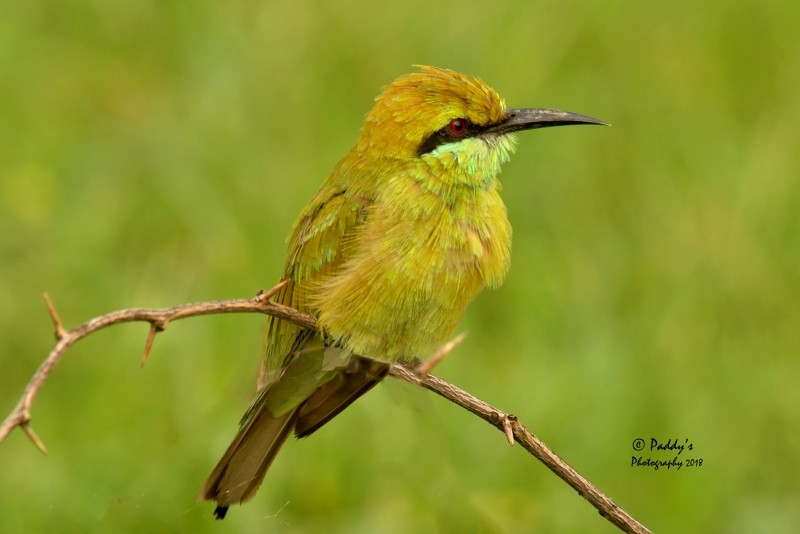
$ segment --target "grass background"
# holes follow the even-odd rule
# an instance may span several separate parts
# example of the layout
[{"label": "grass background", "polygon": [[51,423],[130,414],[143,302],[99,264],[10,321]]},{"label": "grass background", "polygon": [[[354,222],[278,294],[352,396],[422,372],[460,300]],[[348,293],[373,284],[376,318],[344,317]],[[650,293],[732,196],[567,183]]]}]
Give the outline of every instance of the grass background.
[{"label": "grass background", "polygon": [[[49,291],[68,327],[109,310],[251,295],[278,280],[292,220],[351,143],[380,86],[422,62],[482,76],[514,106],[558,107],[606,119],[614,128],[564,128],[526,133],[502,177],[515,237],[512,269],[503,288],[481,295],[462,320],[469,339],[436,370],[440,376],[513,413],[620,505],[657,532],[791,532],[800,521],[800,357],[800,144],[798,4],[776,1],[639,2],[605,1],[482,2],[242,1],[219,3],[134,0],[1,2],[0,23],[0,408],[9,411],[53,341],[40,293]],[[43,457],[18,430],[0,446],[0,518],[9,532],[247,532],[614,532],[587,503],[518,447],[508,448],[499,432],[431,395],[397,383],[385,383],[309,441],[287,443],[256,498],[215,524],[211,505],[194,500],[204,479],[227,445],[250,398],[262,345],[263,317],[205,317],[175,324],[157,340],[147,368],[138,368],[146,325],[115,326],[76,345],[49,380],[33,408],[34,424],[51,452]],[[636,437],[689,440],[703,466],[669,471],[630,467]]]}]

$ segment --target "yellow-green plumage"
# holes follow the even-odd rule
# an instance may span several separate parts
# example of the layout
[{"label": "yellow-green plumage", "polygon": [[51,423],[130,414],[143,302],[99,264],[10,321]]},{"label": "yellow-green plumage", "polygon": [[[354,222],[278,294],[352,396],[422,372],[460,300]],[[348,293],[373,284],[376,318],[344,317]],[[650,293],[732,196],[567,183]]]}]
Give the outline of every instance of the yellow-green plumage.
[{"label": "yellow-green plumage", "polygon": [[[505,107],[497,94],[479,80],[441,69],[423,68],[423,72],[405,75],[386,88],[368,116],[356,147],[341,161],[315,197],[302,212],[292,236],[286,273],[295,283],[279,297],[279,301],[316,315],[325,334],[359,355],[382,360],[429,356],[449,336],[467,304],[485,284],[499,285],[508,269],[512,231],[498,189],[497,174],[513,148],[508,136],[491,145],[480,141],[416,158],[416,151],[423,138],[455,117],[467,117],[479,125],[501,118]],[[294,334],[270,336],[267,359],[274,364],[283,361]],[[273,320],[273,333],[285,327],[284,321]]]},{"label": "yellow-green plumage", "polygon": [[[485,287],[501,285],[510,262],[511,230],[499,192],[499,169],[513,152],[516,130],[563,124],[600,122],[589,118],[547,110],[507,110],[499,95],[478,79],[444,69],[421,66],[420,72],[404,75],[385,87],[368,116],[355,147],[341,160],[297,220],[292,234],[284,277],[289,282],[277,296],[276,301],[317,316],[322,336],[283,320],[271,318],[268,330],[266,364],[270,381],[244,416],[238,435],[206,483],[200,497],[218,501],[217,515],[222,518],[229,504],[242,502],[254,494],[272,460],[291,429],[299,436],[308,435],[373,386],[386,374],[386,362],[430,356],[450,337],[467,304]],[[524,114],[530,111],[551,113],[535,122]]]}]

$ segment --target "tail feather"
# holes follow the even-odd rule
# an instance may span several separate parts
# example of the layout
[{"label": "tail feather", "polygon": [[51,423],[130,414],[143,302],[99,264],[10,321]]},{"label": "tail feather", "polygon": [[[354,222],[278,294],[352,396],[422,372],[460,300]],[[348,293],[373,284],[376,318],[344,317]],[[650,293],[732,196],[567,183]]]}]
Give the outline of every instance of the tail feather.
[{"label": "tail feather", "polygon": [[283,383],[286,377],[262,391],[243,418],[241,428],[207,480],[199,496],[200,500],[214,500],[218,505],[214,512],[217,519],[223,519],[230,505],[243,503],[253,496],[261,484],[267,470],[290,433],[293,429],[298,438],[308,436],[329,421],[384,378],[389,368],[388,364],[354,356],[348,366],[320,384],[309,396],[287,411],[275,417],[270,410],[270,400],[273,393],[282,398],[276,386]]},{"label": "tail feather", "polygon": [[294,425],[295,435],[299,438],[305,437],[311,434],[333,418],[382,380],[389,370],[389,365],[385,363],[358,357],[354,357],[349,366],[335,377],[317,389],[300,407],[298,415]]},{"label": "tail feather", "polygon": [[267,470],[291,431],[297,416],[297,408],[275,418],[265,409],[260,409],[248,424],[241,429],[207,480],[199,496],[202,500],[215,500],[218,504],[215,514],[219,520],[223,518],[229,505],[243,503],[252,497],[259,487]]}]

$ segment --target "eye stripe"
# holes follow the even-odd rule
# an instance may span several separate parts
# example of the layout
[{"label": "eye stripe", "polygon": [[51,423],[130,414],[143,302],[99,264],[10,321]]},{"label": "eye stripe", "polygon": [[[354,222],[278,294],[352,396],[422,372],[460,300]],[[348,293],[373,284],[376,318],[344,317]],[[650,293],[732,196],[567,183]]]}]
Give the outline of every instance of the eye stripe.
[{"label": "eye stripe", "polygon": [[454,118],[447,125],[431,134],[421,143],[417,153],[420,156],[431,152],[441,145],[453,142],[480,134],[484,128],[477,126],[465,118]]}]

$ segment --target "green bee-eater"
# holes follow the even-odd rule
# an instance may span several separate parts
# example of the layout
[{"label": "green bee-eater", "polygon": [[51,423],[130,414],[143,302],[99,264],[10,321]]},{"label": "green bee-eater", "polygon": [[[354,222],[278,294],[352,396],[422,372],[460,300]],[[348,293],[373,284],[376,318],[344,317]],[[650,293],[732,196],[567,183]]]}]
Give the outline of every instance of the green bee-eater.
[{"label": "green bee-eater", "polygon": [[218,502],[215,514],[221,520],[230,505],[244,502],[255,494],[280,447],[293,430],[297,438],[311,434],[379,382],[387,372],[389,363],[401,359],[430,357],[450,337],[466,306],[485,286],[500,286],[510,265],[511,231],[497,176],[515,148],[516,131],[569,124],[604,124],[590,117],[548,109],[507,109],[498,94],[481,80],[446,69],[422,66],[419,72],[403,75],[384,88],[367,117],[356,144],[342,159],[294,224],[283,279],[289,281],[276,297],[277,302],[315,315],[322,333],[318,334],[281,319],[270,318],[265,362],[269,380],[242,419],[238,434],[208,479],[199,497]]}]

